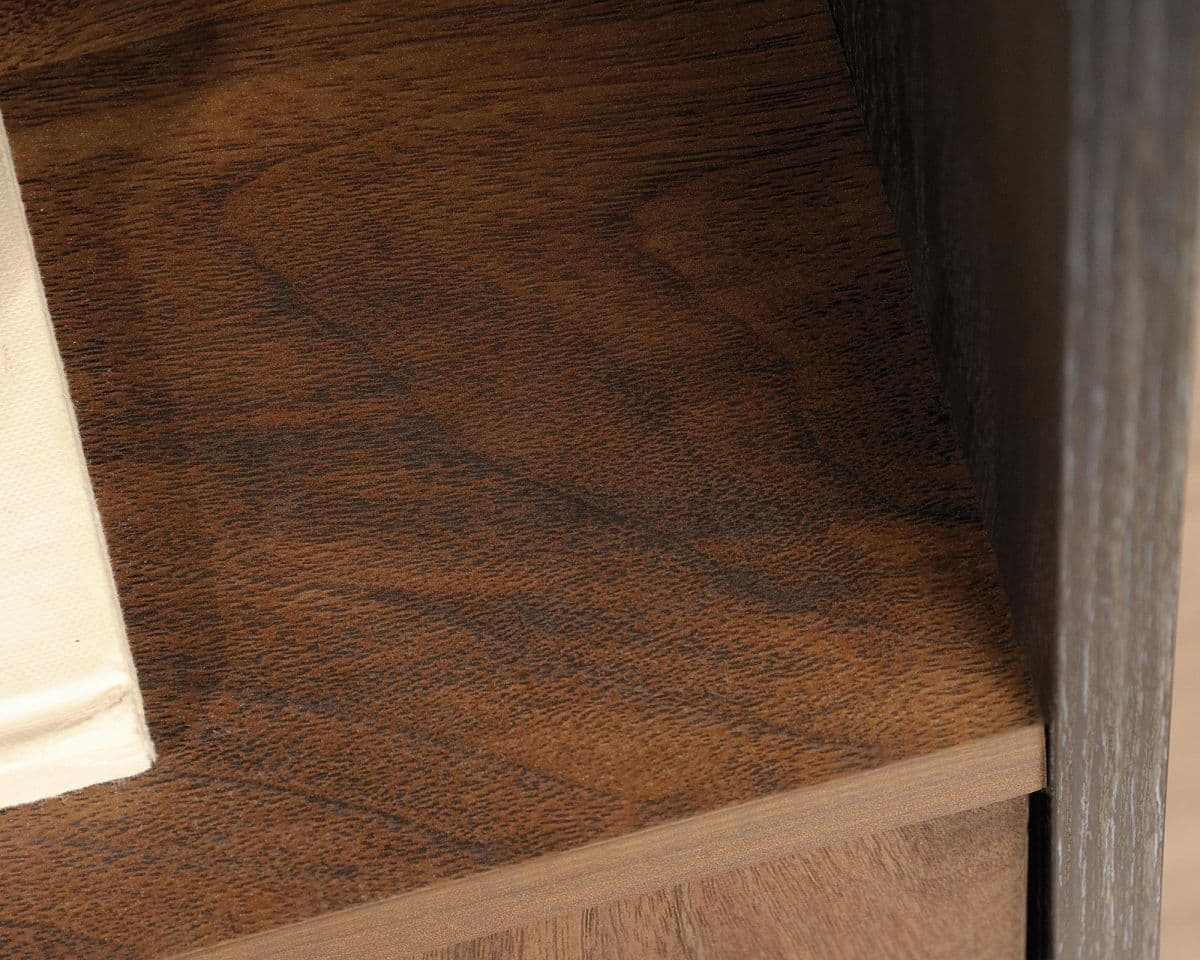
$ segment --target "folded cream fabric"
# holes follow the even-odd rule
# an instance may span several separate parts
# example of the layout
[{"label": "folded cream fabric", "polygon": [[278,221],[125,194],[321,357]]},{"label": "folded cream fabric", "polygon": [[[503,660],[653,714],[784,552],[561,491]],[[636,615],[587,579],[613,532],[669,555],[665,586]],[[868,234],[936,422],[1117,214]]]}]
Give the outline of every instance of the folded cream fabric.
[{"label": "folded cream fabric", "polygon": [[48,312],[3,125],[0,120],[0,808],[30,801],[143,771],[153,762],[153,749],[143,717],[141,699],[71,403]]}]

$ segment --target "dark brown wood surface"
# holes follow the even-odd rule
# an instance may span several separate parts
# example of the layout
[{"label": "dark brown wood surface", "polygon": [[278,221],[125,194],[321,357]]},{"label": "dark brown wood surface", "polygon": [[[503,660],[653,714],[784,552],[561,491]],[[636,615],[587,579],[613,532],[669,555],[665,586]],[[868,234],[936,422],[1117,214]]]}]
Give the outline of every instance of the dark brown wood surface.
[{"label": "dark brown wood surface", "polygon": [[832,1],[925,313],[929,318],[1034,681],[1049,723],[1050,801],[1039,828],[1045,939],[1034,951],[1061,957],[1153,957],[1156,951],[1172,644],[1178,570],[1198,162],[1200,6],[1189,0],[1099,0],[1080,4]]},{"label": "dark brown wood surface", "polygon": [[36,956],[148,957],[220,940],[1024,727],[1037,719],[969,482],[938,397],[935,372],[826,10],[814,3],[609,5],[287,4],[0,6],[0,97],[103,515],[160,764],[138,779],[0,814],[0,937]]},{"label": "dark brown wood surface", "polygon": [[949,816],[1032,794],[1045,786],[1044,728],[1034,724],[909,759],[713,810],[579,847],[506,865],[183,953],[174,960],[386,960],[470,941],[568,913],[576,913],[735,870]]},{"label": "dark brown wood surface", "polygon": [[544,921],[422,955],[420,960],[812,960],[1022,960],[1025,956],[1025,918],[1028,798],[1022,798],[845,842]]}]

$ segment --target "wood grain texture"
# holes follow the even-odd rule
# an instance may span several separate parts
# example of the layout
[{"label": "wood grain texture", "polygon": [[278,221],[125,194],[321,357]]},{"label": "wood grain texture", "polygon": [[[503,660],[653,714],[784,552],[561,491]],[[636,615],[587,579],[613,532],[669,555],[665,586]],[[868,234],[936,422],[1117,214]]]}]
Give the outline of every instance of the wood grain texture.
[{"label": "wood grain texture", "polygon": [[937,753],[661,825],[613,839],[515,864],[188,953],[185,960],[356,960],[420,952],[633,895],[657,891],[679,882],[773,860],[791,853],[975,809],[1034,792],[1044,786],[1043,729],[1038,725],[958,746]]},{"label": "wood grain texture", "polygon": [[50,11],[6,3],[0,95],[108,537],[160,762],[151,774],[0,817],[0,931],[81,957],[162,956],[1025,728],[1037,719],[966,471],[938,397],[935,371],[826,9],[810,0],[759,4],[342,4],[84,5]]},{"label": "wood grain texture", "polygon": [[1151,957],[1156,951],[1172,637],[1176,595],[1196,208],[1200,8],[1189,0],[958,4],[834,0],[833,4],[959,421],[1033,678],[1049,722],[1050,796],[1044,846],[1047,939],[1036,948],[1058,957]]},{"label": "wood grain texture", "polygon": [[603,905],[422,955],[419,960],[748,960],[768,957],[774,960],[906,960],[1020,960],[1025,957],[1026,835],[1027,797],[810,851],[622,901]]}]

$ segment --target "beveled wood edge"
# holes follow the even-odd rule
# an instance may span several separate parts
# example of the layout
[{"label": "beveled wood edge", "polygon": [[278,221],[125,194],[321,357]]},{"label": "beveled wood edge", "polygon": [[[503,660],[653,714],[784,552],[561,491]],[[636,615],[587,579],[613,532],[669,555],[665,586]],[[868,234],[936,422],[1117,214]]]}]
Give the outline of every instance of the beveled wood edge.
[{"label": "beveled wood edge", "polygon": [[654,891],[673,884],[898,827],[982,807],[1043,789],[1046,783],[1044,727],[1030,725],[915,758],[548,855],[176,955],[176,960],[353,960],[400,957],[457,943],[614,899]]}]

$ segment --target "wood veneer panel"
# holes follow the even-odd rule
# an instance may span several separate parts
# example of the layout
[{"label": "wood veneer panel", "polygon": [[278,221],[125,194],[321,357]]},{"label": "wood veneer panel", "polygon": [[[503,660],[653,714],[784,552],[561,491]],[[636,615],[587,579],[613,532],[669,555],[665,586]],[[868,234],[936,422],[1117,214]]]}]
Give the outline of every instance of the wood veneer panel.
[{"label": "wood veneer panel", "polygon": [[744,960],[767,957],[777,960],[906,960],[1024,960],[1028,799],[1022,798],[813,850],[623,901],[603,905],[422,955],[419,960]]},{"label": "wood veneer panel", "polygon": [[[0,817],[0,933],[80,956],[154,956],[225,939],[1025,729],[1037,719],[967,475],[939,401],[935,373],[827,13],[818,2],[752,5],[403,5],[380,3],[216,6],[157,20],[157,5],[88,4],[49,20],[17,16],[5,48],[36,32],[48,54],[0,76],[0,94],[110,544],[160,762],[151,774]],[[100,26],[120,6],[120,38]]]},{"label": "wood veneer panel", "polygon": [[473,875],[372,904],[353,908],[188,954],[187,960],[356,960],[367,957],[392,957],[473,938],[639,893],[653,892],[677,882],[768,861],[793,852],[982,807],[1039,789],[1044,785],[1043,731],[1039,724],[913,759],[669,823],[610,840]]},{"label": "wood veneer panel", "polygon": [[[1200,874],[1200,417],[1192,416],[1189,423],[1188,454],[1180,568],[1181,580],[1174,660],[1170,739],[1171,743],[1164,845],[1161,932],[1161,960],[1187,960],[1200,940],[1200,889],[1194,881]],[[1200,377],[1192,376],[1190,410],[1200,410]],[[1193,331],[1192,366],[1195,371],[1200,341]]]},{"label": "wood veneer panel", "polygon": [[1049,724],[1050,795],[1038,857],[1048,868],[1039,885],[1048,915],[1040,951],[1059,957],[1151,957],[1156,953],[1174,617],[1177,590],[1200,137],[1200,6],[1190,0],[1104,0],[1070,3],[832,0],[922,302],[932,329],[1038,693]]}]

